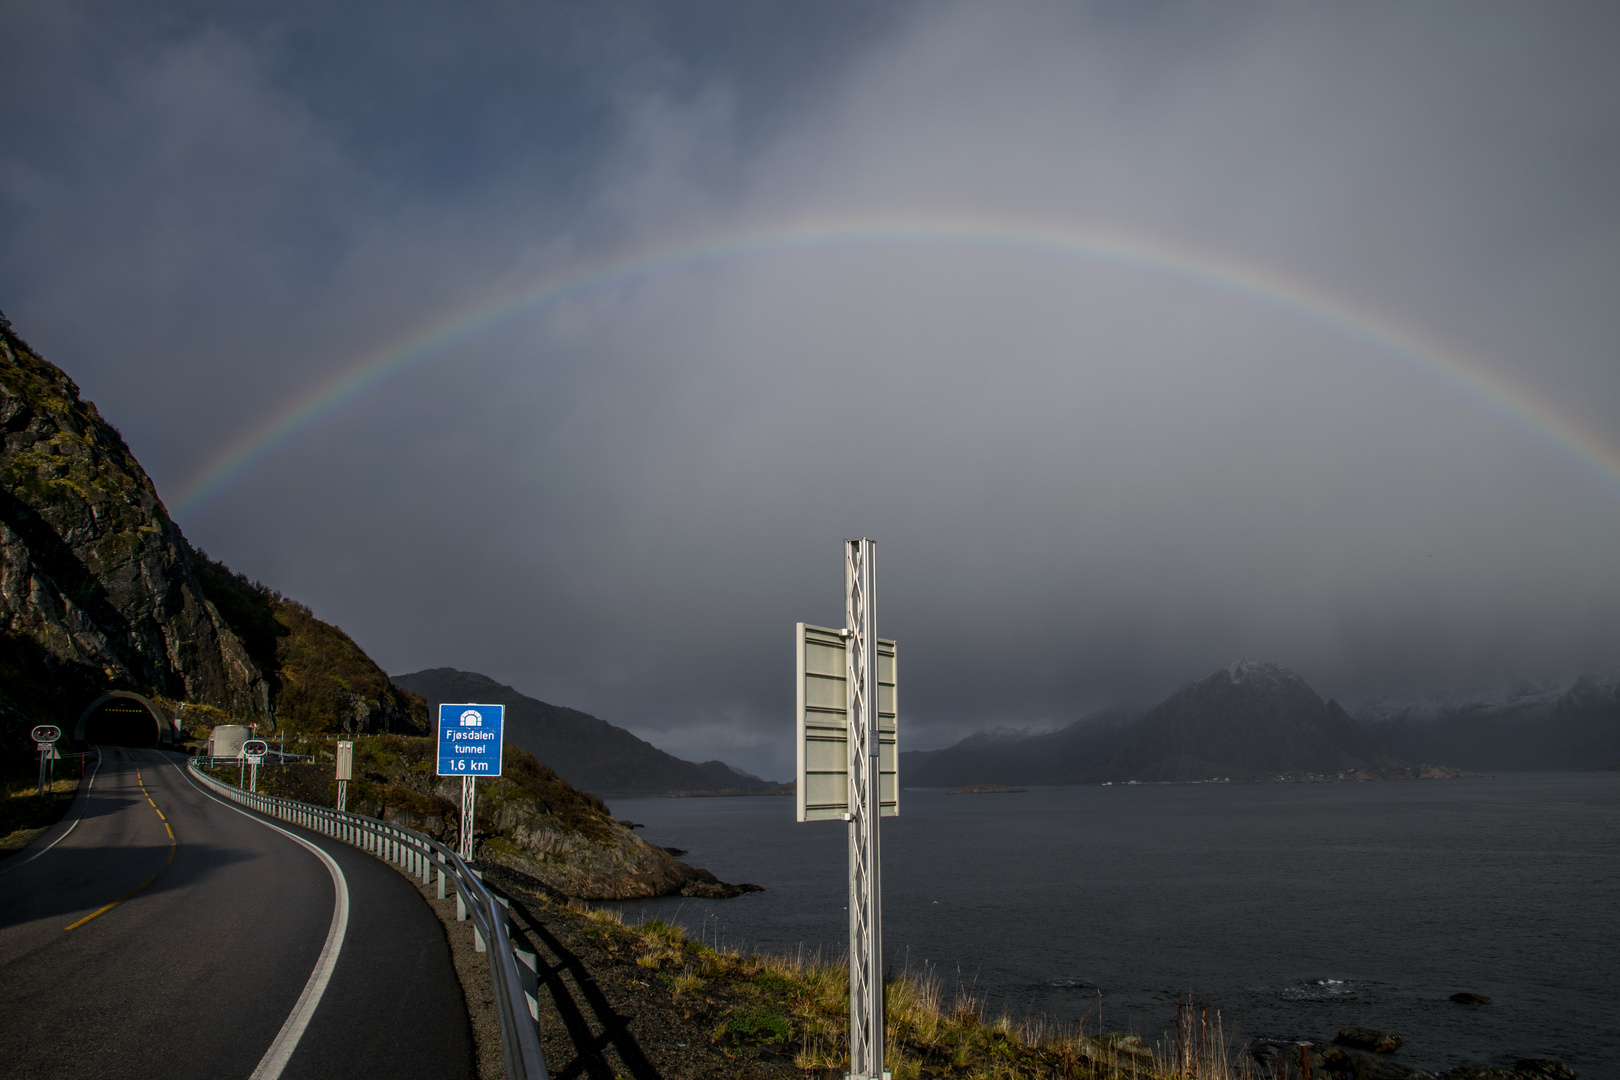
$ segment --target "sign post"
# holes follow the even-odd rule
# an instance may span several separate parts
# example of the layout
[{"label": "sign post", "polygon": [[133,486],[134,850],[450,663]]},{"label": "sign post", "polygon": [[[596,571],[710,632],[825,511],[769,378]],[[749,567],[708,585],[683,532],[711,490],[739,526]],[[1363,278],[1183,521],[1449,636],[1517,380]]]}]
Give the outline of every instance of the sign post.
[{"label": "sign post", "polygon": [[884,1064],[884,1018],[881,925],[881,870],[879,818],[898,813],[896,662],[896,643],[876,637],[875,602],[875,543],[865,539],[845,541],[845,629],[834,630],[797,624],[798,712],[797,820],[842,820],[848,823],[850,950],[850,1080],[889,1080]]},{"label": "sign post", "polygon": [[257,769],[270,749],[264,740],[257,739],[251,739],[244,742],[241,753],[250,767],[250,780],[249,791],[256,792]]},{"label": "sign post", "polygon": [[44,796],[46,789],[46,779],[47,761],[51,759],[55,743],[61,736],[61,730],[53,725],[41,725],[35,727],[31,733],[40,756],[38,794]]},{"label": "sign post", "polygon": [[504,706],[497,704],[447,704],[440,704],[438,730],[438,756],[437,775],[462,777],[462,816],[458,850],[464,862],[472,860],[475,813],[475,781],[478,776],[500,776],[502,769],[502,742]]},{"label": "sign post", "polygon": [[335,777],[338,787],[336,810],[346,811],[346,795],[347,783],[352,779],[353,763],[353,741],[338,741],[336,745],[336,758]]}]

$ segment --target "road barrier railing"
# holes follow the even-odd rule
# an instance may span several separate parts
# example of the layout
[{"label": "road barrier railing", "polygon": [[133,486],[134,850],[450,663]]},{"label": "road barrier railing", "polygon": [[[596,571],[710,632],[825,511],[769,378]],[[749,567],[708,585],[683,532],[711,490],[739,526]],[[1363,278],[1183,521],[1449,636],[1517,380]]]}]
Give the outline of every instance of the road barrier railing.
[{"label": "road barrier railing", "polygon": [[427,884],[436,876],[436,896],[445,900],[451,887],[455,891],[458,922],[472,919],[476,951],[488,953],[507,1080],[549,1080],[538,1034],[538,963],[536,955],[514,944],[509,929],[509,914],[505,898],[492,891],[453,849],[420,832],[374,818],[268,794],[250,792],[207,774],[195,759],[187,764],[191,775],[215,793],[259,813],[315,831],[357,847],[398,866]]}]

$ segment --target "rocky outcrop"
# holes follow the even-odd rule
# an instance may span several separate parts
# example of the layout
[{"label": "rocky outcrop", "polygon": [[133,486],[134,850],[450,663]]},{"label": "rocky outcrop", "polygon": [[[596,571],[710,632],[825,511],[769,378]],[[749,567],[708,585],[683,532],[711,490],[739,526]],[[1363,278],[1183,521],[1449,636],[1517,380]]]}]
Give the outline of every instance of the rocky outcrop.
[{"label": "rocky outcrop", "polygon": [[493,861],[533,878],[563,896],[585,900],[626,900],[672,895],[723,899],[756,888],[723,884],[711,873],[681,862],[666,850],[641,840],[628,828],[611,821],[590,836],[565,826],[532,799],[517,798],[505,801],[493,816],[496,835],[480,842],[477,856],[484,861]]},{"label": "rocky outcrop", "polygon": [[0,316],[0,630],[5,678],[0,703],[15,723],[69,720],[90,701],[85,695],[114,688],[209,705],[242,718],[266,717],[271,707],[266,679],[204,593],[193,566],[191,550],[159,500],[153,485],[121,437],[62,371],[38,356]]},{"label": "rocky outcrop", "polygon": [[1578,1080],[1575,1071],[1561,1061],[1542,1058],[1518,1058],[1512,1068],[1465,1063],[1437,1074],[1422,1071],[1389,1057],[1402,1046],[1402,1037],[1365,1027],[1342,1028],[1331,1045],[1307,1040],[1290,1041],[1265,1038],[1249,1043],[1248,1055],[1275,1075],[1318,1078],[1322,1080]]},{"label": "rocky outcrop", "polygon": [[1354,1026],[1341,1029],[1333,1041],[1336,1044],[1357,1049],[1373,1051],[1379,1053],[1391,1053],[1399,1049],[1404,1041],[1400,1036],[1386,1033],[1369,1027]]}]

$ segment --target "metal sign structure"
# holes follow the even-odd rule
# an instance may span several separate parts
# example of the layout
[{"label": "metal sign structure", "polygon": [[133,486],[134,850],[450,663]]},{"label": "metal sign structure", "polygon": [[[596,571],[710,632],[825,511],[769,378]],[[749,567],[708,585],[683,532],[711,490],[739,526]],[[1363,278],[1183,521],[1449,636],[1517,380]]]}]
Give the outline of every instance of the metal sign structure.
[{"label": "metal sign structure", "polygon": [[797,813],[800,821],[837,819],[848,822],[850,948],[850,1080],[889,1080],[884,1064],[884,1018],[881,919],[880,817],[898,814],[897,644],[876,637],[875,543],[865,538],[845,542],[845,628],[841,631],[801,624],[796,626],[798,719]]},{"label": "metal sign structure", "polygon": [[[797,687],[797,821],[849,820],[849,723],[845,637],[842,631],[801,623],[796,625]],[[881,817],[898,815],[896,682],[896,642],[878,638],[877,692],[879,741],[879,803]]]},{"label": "metal sign structure", "polygon": [[38,794],[44,795],[46,787],[47,762],[54,757],[54,743],[61,738],[61,729],[53,725],[39,725],[32,729],[31,735],[36,743],[36,748],[40,755]]},{"label": "metal sign structure", "polygon": [[264,740],[252,739],[243,743],[242,750],[242,755],[250,767],[249,791],[256,792],[256,780],[258,767],[263,761],[269,750],[268,745]]},{"label": "metal sign structure", "polygon": [[502,738],[504,722],[504,705],[471,703],[455,704],[440,704],[438,730],[438,775],[461,776],[463,780],[462,801],[462,819],[459,842],[459,853],[464,860],[472,860],[473,830],[475,818],[475,781],[478,776],[500,776],[502,768]]},{"label": "metal sign structure", "polygon": [[336,745],[335,766],[335,777],[338,785],[337,808],[340,812],[346,810],[346,791],[348,782],[352,779],[353,767],[353,741],[338,741]]}]

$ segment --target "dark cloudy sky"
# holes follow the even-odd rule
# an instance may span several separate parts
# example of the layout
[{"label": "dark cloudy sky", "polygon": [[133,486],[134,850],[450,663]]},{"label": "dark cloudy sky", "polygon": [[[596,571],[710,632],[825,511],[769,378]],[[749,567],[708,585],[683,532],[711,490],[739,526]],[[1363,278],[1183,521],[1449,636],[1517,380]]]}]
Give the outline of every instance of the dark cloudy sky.
[{"label": "dark cloudy sky", "polygon": [[[1147,700],[1241,656],[1288,663],[1327,696],[1411,695],[1620,665],[1620,16],[1615,4],[1375,3],[411,3],[12,3],[0,7],[0,308],[120,426],[194,544],[338,622],[392,673],[445,664],[482,671],[542,698],[587,709],[688,757],[718,756],[778,777],[791,771],[792,623],[839,624],[842,538],[878,540],[880,631],[901,641],[903,739],[930,747],[982,726],[1054,726],[1118,698]],[[246,432],[306,400],[386,342],[586,266],[710,244],[719,254],[620,278],[459,339],[306,428],[205,503],[185,494]],[[900,220],[977,224],[981,242],[941,235],[742,248],[722,238]],[[1000,229],[1026,237],[1095,237],[1203,267],[1201,274],[982,238]],[[1420,360],[1299,308],[1300,296],[1361,325],[1396,329],[1428,351]],[[1295,301],[1234,288],[1237,267]]]}]

